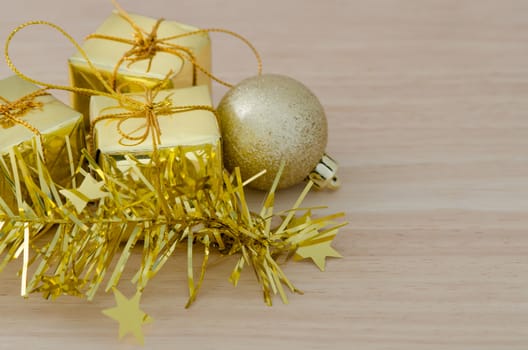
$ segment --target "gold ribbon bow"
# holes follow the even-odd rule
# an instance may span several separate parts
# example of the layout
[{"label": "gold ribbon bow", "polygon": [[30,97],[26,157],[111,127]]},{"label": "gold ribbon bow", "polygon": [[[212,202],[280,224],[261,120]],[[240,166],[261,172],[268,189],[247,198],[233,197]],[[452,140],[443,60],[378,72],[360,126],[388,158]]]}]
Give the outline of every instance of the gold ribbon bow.
[{"label": "gold ribbon bow", "polygon": [[109,40],[130,45],[132,47],[125,52],[115,66],[111,79],[110,84],[115,90],[118,70],[125,62],[128,62],[127,67],[139,61],[148,60],[147,73],[151,68],[153,60],[158,52],[163,52],[171,54],[178,57],[183,61],[187,60],[193,65],[193,85],[196,85],[196,71],[198,70],[213,80],[225,86],[231,88],[233,85],[215,76],[197,62],[194,53],[190,48],[170,42],[172,41],[186,37],[202,34],[211,33],[223,33],[234,37],[245,43],[251,50],[255,56],[258,64],[258,74],[261,74],[262,68],[262,60],[256,48],[244,37],[234,32],[224,29],[217,28],[203,29],[177,35],[161,38],[158,37],[158,30],[164,19],[158,19],[149,33],[136,24],[127,12],[120,6],[116,0],[111,0],[119,16],[129,23],[134,33],[134,39],[129,39],[101,34],[95,33],[87,36],[85,40],[97,39]]},{"label": "gold ribbon bow", "polygon": [[43,103],[35,100],[38,97],[48,95],[45,89],[35,90],[33,93],[24,96],[14,101],[10,101],[1,96],[0,99],[4,104],[0,104],[0,125],[4,128],[8,128],[13,127],[16,123],[23,126],[32,132],[37,136],[41,137],[40,131],[28,122],[22,119],[23,116],[31,110],[43,107]]},{"label": "gold ribbon bow", "polygon": [[[145,91],[145,102],[139,101],[124,95],[119,96],[118,101],[119,105],[103,109],[102,112],[110,111],[113,109],[125,109],[127,112],[104,114],[94,119],[91,124],[92,131],[89,133],[93,135],[93,129],[97,123],[106,120],[118,120],[116,128],[121,137],[119,144],[126,146],[134,146],[140,144],[146,140],[150,134],[155,149],[161,142],[161,131],[158,118],[162,116],[169,116],[178,113],[196,110],[206,110],[216,114],[216,110],[210,106],[202,105],[174,106],[170,94],[160,101],[157,101],[157,97],[168,77],[172,73],[169,73],[167,77],[153,88],[143,87]],[[125,130],[125,122],[132,119],[143,119],[144,123],[136,129],[129,131]]]},{"label": "gold ribbon bow", "polygon": [[[158,117],[173,114],[172,107],[172,102],[168,97],[160,102],[154,102],[160,90],[157,86],[154,89],[145,89],[145,103],[135,100],[120,100],[118,106],[104,108],[102,112],[108,111],[114,109],[126,109],[128,112],[103,114],[95,119],[92,123],[92,129],[99,122],[106,120],[118,120],[117,127],[117,131],[121,136],[120,145],[131,146],[137,145],[144,142],[151,134],[154,147],[157,147],[161,142],[161,130],[159,124]],[[131,131],[125,131],[123,126],[126,121],[137,118],[145,120],[142,126]],[[138,136],[137,133],[143,131]],[[128,141],[131,143],[124,143]]]}]

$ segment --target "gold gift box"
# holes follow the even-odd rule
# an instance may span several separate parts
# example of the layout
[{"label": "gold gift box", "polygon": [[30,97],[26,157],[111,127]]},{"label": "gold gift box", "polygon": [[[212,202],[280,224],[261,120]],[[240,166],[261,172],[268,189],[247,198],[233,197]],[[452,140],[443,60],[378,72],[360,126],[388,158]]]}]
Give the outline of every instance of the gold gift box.
[{"label": "gold gift box", "polygon": [[[139,92],[144,90],[143,86],[151,88],[160,82],[171,72],[170,79],[164,88],[181,88],[196,85],[210,85],[210,78],[202,72],[196,69],[188,59],[184,60],[171,53],[158,51],[150,63],[148,58],[129,64],[125,62],[121,65],[117,73],[115,85],[121,87],[121,92]],[[93,38],[85,41],[82,47],[93,64],[105,79],[110,79],[116,66],[124,55],[133,47],[129,44],[106,39]],[[167,43],[179,45],[191,49],[197,64],[209,72],[211,68],[211,47],[209,35],[205,32],[167,41]],[[104,87],[94,74],[81,54],[78,52],[69,59],[70,78],[73,86],[101,91],[105,91]],[[94,33],[130,40],[134,40],[134,31],[131,25],[118,13],[114,12]],[[199,29],[194,27],[172,21],[162,21],[157,31],[157,38],[164,38],[191,32]],[[85,115],[86,122],[89,115],[89,96],[78,94],[73,94],[73,107]],[[137,15],[129,14],[133,22],[148,34],[156,23],[155,19]]]},{"label": "gold gift box", "polygon": [[[35,97],[34,101],[42,103],[41,107],[29,110],[19,118],[33,127],[42,134],[42,147],[47,168],[54,181],[61,186],[71,187],[72,177],[71,169],[78,166],[81,155],[81,151],[85,146],[85,138],[82,114],[72,109],[50,95]],[[2,170],[12,174],[12,166],[9,153],[14,146],[30,168],[36,169],[37,159],[34,148],[36,133],[17,123],[3,123],[0,127],[0,153],[2,157]],[[15,101],[38,90],[38,87],[16,76],[0,80],[0,96],[9,101]],[[14,185],[9,183],[2,177],[0,181],[0,196],[14,212],[18,212]],[[22,200],[28,200],[29,196],[22,180]],[[72,164],[68,152],[67,141],[70,145]],[[38,182],[36,173],[32,171],[32,175]]]},{"label": "gold gift box", "polygon": [[[157,116],[160,132],[160,141],[156,151],[160,161],[170,160],[174,166],[169,172],[175,171],[179,173],[178,178],[186,178],[191,183],[198,186],[206,186],[214,189],[219,187],[222,178],[223,166],[221,154],[221,136],[217,118],[213,112],[206,110],[193,110],[166,115]],[[94,124],[93,139],[98,161],[104,172],[108,172],[112,168],[119,168],[123,173],[131,169],[131,161],[125,155],[133,155],[138,161],[147,162],[151,158],[154,149],[152,135],[148,135],[141,143],[128,145],[124,142],[118,128],[119,119],[108,118]],[[168,97],[174,106],[213,106],[208,86],[202,85],[188,88],[158,91],[154,104]],[[92,122],[101,117],[107,115],[126,113],[127,109],[121,108],[116,100],[102,96],[92,96],[90,104],[90,117]],[[145,125],[145,118],[131,118],[121,123],[121,130],[141,130]],[[144,103],[144,95],[131,93],[126,95]],[[167,183],[177,186],[183,186],[183,184],[173,184],[173,179],[168,179]]]}]

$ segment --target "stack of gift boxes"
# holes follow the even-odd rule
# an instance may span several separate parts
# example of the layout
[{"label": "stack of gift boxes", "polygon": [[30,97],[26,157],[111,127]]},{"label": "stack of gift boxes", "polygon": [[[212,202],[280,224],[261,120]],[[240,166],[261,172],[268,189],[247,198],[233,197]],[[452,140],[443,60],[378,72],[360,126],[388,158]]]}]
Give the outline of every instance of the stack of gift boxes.
[{"label": "stack of gift boxes", "polygon": [[[31,169],[37,165],[36,149],[43,149],[42,158],[56,183],[65,187],[72,187],[72,164],[78,166],[84,148],[90,148],[103,170],[115,165],[123,171],[127,170],[130,154],[139,160],[150,158],[154,149],[162,157],[186,157],[181,163],[196,165],[189,174],[203,178],[202,185],[218,186],[222,175],[221,144],[220,128],[212,107],[210,70],[211,64],[211,42],[207,32],[201,32],[196,28],[171,21],[161,21],[137,15],[130,15],[119,10],[113,13],[82,45],[82,50],[70,57],[68,63],[72,87],[103,92],[95,96],[84,93],[73,93],[72,108],[65,105],[49,94],[27,97],[40,88],[15,75],[0,81],[1,113],[0,135],[3,171],[17,171],[11,149],[15,146]],[[190,108],[156,117],[158,134],[143,131],[149,127],[147,117],[140,112],[129,118],[120,118],[128,112],[119,99],[105,96],[109,87],[119,95],[144,105],[148,102],[152,105],[167,103],[172,106],[200,106],[200,108]],[[0,184],[0,197],[11,210],[17,211],[21,203],[17,203],[16,186],[5,182]],[[26,189],[22,188],[22,199],[29,200]],[[151,101],[146,101],[147,97],[149,90]],[[35,147],[35,143],[41,143],[41,147]],[[38,176],[35,170],[32,176]]]}]

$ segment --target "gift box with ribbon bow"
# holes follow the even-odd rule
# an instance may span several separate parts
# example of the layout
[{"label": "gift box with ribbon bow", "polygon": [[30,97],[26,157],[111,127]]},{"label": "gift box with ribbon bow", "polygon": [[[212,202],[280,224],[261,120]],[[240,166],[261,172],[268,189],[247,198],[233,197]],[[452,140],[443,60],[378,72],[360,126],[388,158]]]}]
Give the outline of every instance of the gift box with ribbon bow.
[{"label": "gift box with ribbon bow", "polygon": [[[94,33],[88,36],[82,48],[99,73],[108,80],[113,88],[119,88],[124,92],[138,92],[137,86],[138,82],[147,87],[152,87],[157,84],[169,73],[170,79],[166,80],[164,88],[179,88],[197,85],[210,85],[209,73],[211,69],[211,50],[210,39],[207,31],[201,31],[197,28],[173,21],[159,20],[126,12],[115,2],[116,10]],[[78,52],[69,58],[70,76],[72,86],[102,91],[107,90],[94,75],[82,53]],[[73,107],[83,113],[87,121],[89,108],[89,96],[74,93]]]},{"label": "gift box with ribbon bow", "polygon": [[93,139],[98,161],[104,171],[109,172],[113,167],[113,161],[125,173],[136,163],[129,158],[148,161],[154,154],[161,161],[173,162],[173,169],[187,175],[182,178],[191,183],[183,184],[169,184],[173,187],[188,186],[183,192],[193,192],[205,186],[209,188],[218,188],[222,175],[221,139],[219,126],[212,104],[209,89],[205,84],[200,86],[178,89],[163,90],[155,88],[142,94],[133,93],[117,95],[118,99],[102,96],[92,96],[90,105]]},{"label": "gift box with ribbon bow", "polygon": [[[72,181],[74,170],[73,165],[79,163],[81,151],[85,146],[84,129],[82,115],[56,99],[46,91],[16,76],[0,80],[0,165],[2,172],[13,174],[19,181],[10,182],[0,181],[0,202],[3,209],[13,210],[17,212],[22,209],[24,203],[16,203],[21,200],[30,200],[30,191],[25,186],[24,177],[28,176],[37,177],[36,157],[41,157],[55,182],[62,186],[70,186]],[[18,153],[28,164],[27,168],[20,169],[14,160],[14,153]],[[40,144],[43,154],[34,154],[34,143]],[[17,193],[21,194],[17,199]]]}]

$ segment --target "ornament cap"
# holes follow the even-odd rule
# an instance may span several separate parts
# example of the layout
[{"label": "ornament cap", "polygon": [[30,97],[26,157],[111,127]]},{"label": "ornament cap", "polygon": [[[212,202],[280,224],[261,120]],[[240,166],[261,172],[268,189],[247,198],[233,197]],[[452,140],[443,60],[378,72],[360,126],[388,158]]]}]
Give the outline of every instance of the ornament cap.
[{"label": "ornament cap", "polygon": [[308,179],[314,182],[314,187],[319,190],[326,189],[337,190],[340,186],[340,182],[336,174],[338,169],[338,165],[336,161],[327,154],[324,154],[319,162],[309,175]]}]

